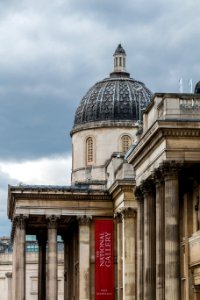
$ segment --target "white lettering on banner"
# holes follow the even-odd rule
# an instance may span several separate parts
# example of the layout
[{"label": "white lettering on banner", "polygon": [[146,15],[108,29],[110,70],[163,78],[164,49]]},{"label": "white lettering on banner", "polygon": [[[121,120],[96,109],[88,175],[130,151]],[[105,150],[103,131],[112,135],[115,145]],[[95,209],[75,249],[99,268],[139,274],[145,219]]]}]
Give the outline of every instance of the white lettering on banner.
[{"label": "white lettering on banner", "polygon": [[111,259],[111,240],[111,233],[105,232],[101,232],[99,238],[99,253],[100,263],[100,267],[107,267],[107,268],[111,267],[112,262]]}]

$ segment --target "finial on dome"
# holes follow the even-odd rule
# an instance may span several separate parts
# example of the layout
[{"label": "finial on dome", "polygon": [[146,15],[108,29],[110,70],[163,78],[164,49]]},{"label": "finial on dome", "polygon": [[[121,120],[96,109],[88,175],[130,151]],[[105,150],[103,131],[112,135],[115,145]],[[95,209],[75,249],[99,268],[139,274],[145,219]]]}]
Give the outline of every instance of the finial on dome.
[{"label": "finial on dome", "polygon": [[113,56],[114,56],[114,72],[126,72],[126,68],[125,70],[126,64],[126,53],[123,47],[122,48],[121,42],[116,49]]}]

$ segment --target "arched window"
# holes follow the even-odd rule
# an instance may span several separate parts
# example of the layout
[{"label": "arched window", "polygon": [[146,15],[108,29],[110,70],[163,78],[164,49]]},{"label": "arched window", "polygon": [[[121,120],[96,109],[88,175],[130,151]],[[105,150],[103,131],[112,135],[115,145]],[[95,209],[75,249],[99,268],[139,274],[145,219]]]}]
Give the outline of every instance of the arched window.
[{"label": "arched window", "polygon": [[130,136],[126,135],[123,135],[121,138],[121,146],[122,152],[127,152],[131,145],[131,141],[132,143]]},{"label": "arched window", "polygon": [[88,137],[86,141],[86,163],[88,164],[92,164],[94,161],[94,142],[92,137]]}]

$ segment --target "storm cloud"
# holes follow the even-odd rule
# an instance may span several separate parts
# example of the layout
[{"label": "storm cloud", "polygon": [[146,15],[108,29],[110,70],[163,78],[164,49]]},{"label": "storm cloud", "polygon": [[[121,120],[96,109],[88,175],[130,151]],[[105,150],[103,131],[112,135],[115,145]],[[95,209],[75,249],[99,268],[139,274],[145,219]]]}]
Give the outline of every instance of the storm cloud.
[{"label": "storm cloud", "polygon": [[[61,157],[69,159],[71,152],[71,141],[69,133],[72,128],[75,111],[80,101],[91,85],[108,76],[113,69],[113,54],[117,44],[121,42],[127,53],[127,69],[132,77],[141,81],[153,92],[179,92],[179,80],[182,76],[184,92],[189,92],[188,79],[192,78],[194,85],[200,78],[200,62],[199,58],[200,48],[198,41],[200,33],[199,18],[200,10],[198,0],[171,0],[167,1],[149,0],[102,1],[92,0],[57,0],[53,1],[41,0],[9,0],[0,2],[0,151],[0,160],[5,169],[1,173],[1,180],[5,183],[1,187],[0,216],[6,216],[7,184],[13,182],[5,168],[17,163],[19,168],[26,163],[37,163],[46,159],[55,168],[51,170],[52,178],[48,178],[50,183],[55,183],[53,173],[58,174],[59,169],[53,163],[56,157]],[[72,168],[66,166],[66,179]],[[63,183],[63,172],[60,171],[60,182]],[[20,176],[16,175],[14,182],[20,181]],[[7,232],[4,225],[3,229],[1,234]],[[40,183],[40,179],[35,182]]]}]

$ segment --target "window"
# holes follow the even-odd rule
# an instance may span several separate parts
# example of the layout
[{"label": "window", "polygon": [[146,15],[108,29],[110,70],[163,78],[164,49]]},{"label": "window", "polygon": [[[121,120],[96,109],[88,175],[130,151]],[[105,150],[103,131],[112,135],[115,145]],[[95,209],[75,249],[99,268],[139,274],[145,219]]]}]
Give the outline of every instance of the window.
[{"label": "window", "polygon": [[121,146],[122,152],[127,152],[131,145],[131,140],[130,136],[126,135],[123,135],[121,139]]},{"label": "window", "polygon": [[93,139],[94,138],[91,137],[87,138],[86,143],[86,160],[87,164],[92,164],[94,160],[94,144]]}]

